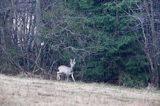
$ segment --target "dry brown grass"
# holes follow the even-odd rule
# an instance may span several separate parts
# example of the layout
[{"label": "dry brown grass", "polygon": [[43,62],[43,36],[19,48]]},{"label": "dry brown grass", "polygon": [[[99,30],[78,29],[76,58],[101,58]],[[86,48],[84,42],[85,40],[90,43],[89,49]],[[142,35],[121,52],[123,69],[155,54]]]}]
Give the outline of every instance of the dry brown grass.
[{"label": "dry brown grass", "polygon": [[21,78],[9,77],[2,75],[0,75],[0,106],[160,106],[160,91],[154,91],[150,92],[146,90],[141,90],[131,89],[113,86],[109,85],[101,84],[88,84],[77,82],[79,83],[67,82],[61,82],[51,81],[36,79],[29,79]]}]

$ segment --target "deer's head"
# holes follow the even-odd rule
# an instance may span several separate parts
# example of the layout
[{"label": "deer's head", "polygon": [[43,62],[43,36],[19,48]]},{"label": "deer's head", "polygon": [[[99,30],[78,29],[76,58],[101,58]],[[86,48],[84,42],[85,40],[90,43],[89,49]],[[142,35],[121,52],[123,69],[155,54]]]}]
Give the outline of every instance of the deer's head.
[{"label": "deer's head", "polygon": [[70,59],[70,65],[72,69],[76,63],[75,60],[75,59]]}]

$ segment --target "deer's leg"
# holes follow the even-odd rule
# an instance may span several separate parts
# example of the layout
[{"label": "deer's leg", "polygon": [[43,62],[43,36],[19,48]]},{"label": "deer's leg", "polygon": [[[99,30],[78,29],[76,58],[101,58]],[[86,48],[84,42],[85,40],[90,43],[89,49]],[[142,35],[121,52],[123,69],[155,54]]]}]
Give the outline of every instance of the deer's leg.
[{"label": "deer's leg", "polygon": [[73,81],[75,82],[75,80],[72,72],[71,76]]},{"label": "deer's leg", "polygon": [[60,74],[61,73],[57,72],[57,80],[60,80]]},{"label": "deer's leg", "polygon": [[67,76],[67,83],[69,80],[69,75],[65,75]]},{"label": "deer's leg", "polygon": [[59,80],[59,74],[57,72],[57,80]]}]

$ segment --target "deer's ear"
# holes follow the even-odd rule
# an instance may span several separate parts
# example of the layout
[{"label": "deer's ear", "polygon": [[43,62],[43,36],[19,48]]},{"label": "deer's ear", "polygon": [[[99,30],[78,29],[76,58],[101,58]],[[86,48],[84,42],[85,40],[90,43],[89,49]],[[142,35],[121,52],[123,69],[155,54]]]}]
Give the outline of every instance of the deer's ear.
[{"label": "deer's ear", "polygon": [[73,60],[75,63],[75,58]]},{"label": "deer's ear", "polygon": [[72,63],[72,59],[70,59],[71,64]]}]

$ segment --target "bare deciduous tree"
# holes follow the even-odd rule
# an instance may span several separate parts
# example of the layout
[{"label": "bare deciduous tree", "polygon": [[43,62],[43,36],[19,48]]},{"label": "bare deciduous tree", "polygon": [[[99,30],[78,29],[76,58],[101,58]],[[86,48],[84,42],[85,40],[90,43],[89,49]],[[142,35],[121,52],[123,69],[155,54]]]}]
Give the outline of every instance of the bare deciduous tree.
[{"label": "bare deciduous tree", "polygon": [[160,50],[160,40],[159,31],[155,28],[160,26],[156,24],[156,21],[160,21],[160,18],[156,10],[155,10],[158,4],[158,1],[156,0],[144,0],[139,2],[135,1],[135,4],[136,8],[134,7],[135,8],[130,7],[130,13],[126,12],[129,15],[137,20],[138,20],[138,31],[141,31],[138,33],[142,33],[143,37],[143,42],[142,40],[144,47],[144,51],[147,57],[150,64],[151,85],[155,87],[158,87],[159,85],[159,68]]}]

